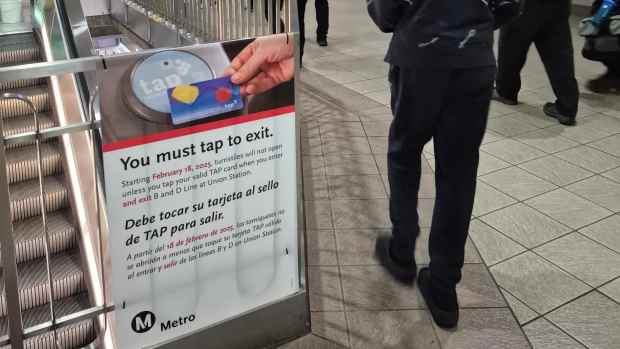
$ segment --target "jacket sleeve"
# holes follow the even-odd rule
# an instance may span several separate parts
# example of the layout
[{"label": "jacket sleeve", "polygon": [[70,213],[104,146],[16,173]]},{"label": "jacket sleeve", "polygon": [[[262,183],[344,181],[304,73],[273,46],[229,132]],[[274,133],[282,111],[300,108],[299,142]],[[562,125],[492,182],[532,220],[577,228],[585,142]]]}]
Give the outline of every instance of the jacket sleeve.
[{"label": "jacket sleeve", "polygon": [[401,18],[404,12],[404,7],[408,2],[405,0],[366,0],[368,12],[371,18],[381,31],[387,33],[393,32],[398,22]]}]

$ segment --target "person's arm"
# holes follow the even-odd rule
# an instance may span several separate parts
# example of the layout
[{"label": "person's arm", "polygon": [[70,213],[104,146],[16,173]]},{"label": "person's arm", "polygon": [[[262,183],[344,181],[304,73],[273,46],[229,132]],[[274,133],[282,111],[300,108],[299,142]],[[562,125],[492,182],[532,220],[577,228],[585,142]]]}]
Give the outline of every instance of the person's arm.
[{"label": "person's arm", "polygon": [[231,81],[235,84],[241,85],[241,95],[254,95],[262,93],[269,90],[282,83],[290,80],[294,78],[295,71],[294,52],[294,39],[287,34],[278,34],[258,38],[245,47],[232,61],[230,66],[226,70],[224,74],[231,76]]},{"label": "person's arm", "polygon": [[373,21],[382,32],[388,33],[393,32],[396,26],[402,17],[407,6],[411,5],[413,0],[366,0],[368,12]]}]

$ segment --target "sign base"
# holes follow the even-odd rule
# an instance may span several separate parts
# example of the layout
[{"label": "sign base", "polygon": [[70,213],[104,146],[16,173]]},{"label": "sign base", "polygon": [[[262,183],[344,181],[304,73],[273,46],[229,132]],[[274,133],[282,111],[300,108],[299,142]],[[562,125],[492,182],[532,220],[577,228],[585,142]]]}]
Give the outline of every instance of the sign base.
[{"label": "sign base", "polygon": [[164,349],[191,349],[195,348],[224,349],[273,348],[303,336],[310,333],[310,314],[307,301],[307,293],[302,291],[276,303],[269,304],[259,309],[198,332],[190,334],[182,338],[177,338],[173,342],[157,347]]}]

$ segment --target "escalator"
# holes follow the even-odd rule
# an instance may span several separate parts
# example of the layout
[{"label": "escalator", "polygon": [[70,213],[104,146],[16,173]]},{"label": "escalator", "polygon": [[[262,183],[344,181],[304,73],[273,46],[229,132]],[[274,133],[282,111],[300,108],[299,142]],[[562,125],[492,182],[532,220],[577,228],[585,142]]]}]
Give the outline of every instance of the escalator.
[{"label": "escalator", "polygon": [[[6,146],[6,167],[10,198],[10,214],[13,226],[13,238],[15,245],[18,280],[18,287],[23,327],[29,328],[52,320],[49,298],[50,290],[46,260],[45,240],[41,207],[36,144],[10,145]],[[70,315],[91,307],[87,291],[84,269],[79,249],[79,231],[71,205],[69,184],[63,173],[65,164],[63,151],[59,141],[52,139],[41,144],[41,171],[43,175],[44,197],[49,240],[51,281],[53,292],[53,307],[56,318]],[[24,340],[24,348],[50,349],[81,348],[92,342],[96,336],[94,319],[87,319],[58,328],[55,336],[52,330]],[[47,79],[27,79],[0,83],[0,95],[8,94],[25,97],[32,102],[38,112],[40,129],[47,129],[58,125],[53,111]],[[0,36],[0,67],[19,65],[42,61],[42,52],[35,35],[30,33]],[[35,131],[35,119],[27,103],[17,99],[1,99],[0,104],[0,115],[4,136],[12,136]],[[0,270],[0,336],[8,335],[8,321],[4,274]]]}]

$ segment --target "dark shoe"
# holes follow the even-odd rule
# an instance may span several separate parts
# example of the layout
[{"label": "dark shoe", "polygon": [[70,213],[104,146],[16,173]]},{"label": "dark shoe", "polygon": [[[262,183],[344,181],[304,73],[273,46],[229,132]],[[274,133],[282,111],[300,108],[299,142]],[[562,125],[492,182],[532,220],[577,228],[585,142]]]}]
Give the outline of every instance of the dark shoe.
[{"label": "dark shoe", "polygon": [[393,258],[391,252],[391,237],[383,236],[376,239],[375,254],[380,263],[390,274],[393,277],[400,282],[407,285],[411,285],[415,282],[417,270],[415,260],[408,264],[402,264]]},{"label": "dark shoe", "polygon": [[608,72],[598,78],[588,81],[586,87],[593,92],[598,93],[604,94],[611,93],[620,93],[620,78],[611,76]]},{"label": "dark shoe", "polygon": [[576,124],[576,117],[573,117],[567,116],[559,112],[555,103],[546,103],[543,108],[544,113],[547,115],[556,119],[562,124],[568,126],[575,126]]},{"label": "dark shoe", "polygon": [[[431,282],[431,274],[429,268],[424,268],[420,270],[418,278],[418,286],[427,305],[434,321],[439,327],[446,329],[450,329],[457,326],[459,318],[459,313],[458,302],[456,298],[456,292],[452,297],[454,299],[445,300],[441,301],[442,304],[438,304],[434,297],[436,294],[433,290]],[[444,304],[442,303],[449,304],[448,306],[441,306]]]},{"label": "dark shoe", "polygon": [[321,38],[317,38],[317,42],[319,46],[324,47],[328,46],[327,38],[325,37],[319,37]]},{"label": "dark shoe", "polygon": [[492,99],[498,102],[508,105],[515,106],[513,105],[518,105],[518,101],[503,97],[494,89],[493,92]]}]

